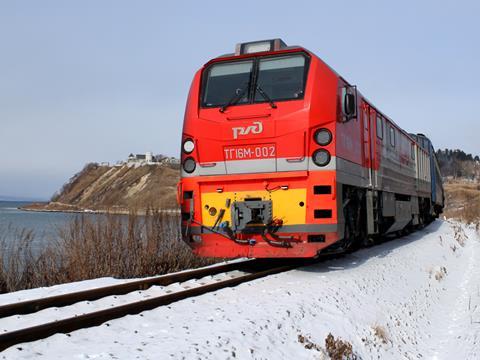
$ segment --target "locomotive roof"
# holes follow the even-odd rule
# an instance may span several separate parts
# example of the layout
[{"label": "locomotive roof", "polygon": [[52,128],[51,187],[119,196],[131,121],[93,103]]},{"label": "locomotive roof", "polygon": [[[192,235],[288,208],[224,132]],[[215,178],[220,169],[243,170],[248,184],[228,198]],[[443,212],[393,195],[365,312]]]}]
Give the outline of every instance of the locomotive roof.
[{"label": "locomotive roof", "polygon": [[229,58],[234,58],[232,57],[239,58],[248,57],[253,55],[254,56],[258,54],[261,55],[282,53],[283,51],[282,50],[298,50],[303,51],[301,50],[311,53],[302,47],[295,45],[292,46],[288,46],[284,47],[280,50],[270,51],[261,52],[255,53],[241,54],[241,55],[234,53],[229,53],[218,56],[214,59]]}]

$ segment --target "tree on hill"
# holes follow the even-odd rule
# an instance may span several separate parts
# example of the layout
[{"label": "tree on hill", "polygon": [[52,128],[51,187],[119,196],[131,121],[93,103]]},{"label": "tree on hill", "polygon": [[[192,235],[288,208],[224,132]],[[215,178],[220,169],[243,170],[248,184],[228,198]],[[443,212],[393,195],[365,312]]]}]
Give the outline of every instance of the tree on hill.
[{"label": "tree on hill", "polygon": [[455,178],[459,178],[478,179],[480,171],[480,164],[477,164],[480,160],[479,156],[473,156],[472,154],[468,154],[461,150],[457,149],[447,149],[443,150],[439,149],[436,153],[441,172],[443,176],[451,176]]}]

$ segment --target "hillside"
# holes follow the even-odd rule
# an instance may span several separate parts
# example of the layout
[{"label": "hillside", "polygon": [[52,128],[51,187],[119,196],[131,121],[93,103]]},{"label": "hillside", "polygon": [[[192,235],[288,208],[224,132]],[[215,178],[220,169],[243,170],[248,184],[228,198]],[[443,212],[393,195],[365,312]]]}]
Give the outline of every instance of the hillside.
[{"label": "hillside", "polygon": [[178,165],[169,164],[132,166],[125,165],[119,166],[108,166],[90,163],[68,181],[59,192],[54,195],[48,204],[34,203],[24,208],[28,210],[51,211],[108,211],[121,213],[127,212],[131,209],[137,209],[141,211],[149,207],[165,209],[171,209],[176,208],[176,185],[179,179]]}]

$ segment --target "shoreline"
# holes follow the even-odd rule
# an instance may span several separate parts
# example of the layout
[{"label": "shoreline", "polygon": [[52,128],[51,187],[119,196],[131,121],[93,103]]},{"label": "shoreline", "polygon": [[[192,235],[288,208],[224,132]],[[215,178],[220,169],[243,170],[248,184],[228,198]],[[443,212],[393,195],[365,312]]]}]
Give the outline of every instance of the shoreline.
[{"label": "shoreline", "polygon": [[[42,207],[29,207],[34,204],[31,204],[26,206],[17,208],[18,210],[32,212],[40,212],[63,213],[90,214],[102,214],[125,215],[129,215],[132,211],[138,215],[146,215],[147,212],[144,210],[140,211],[136,211],[132,209],[119,209],[115,210],[109,209],[110,210],[76,209],[58,209],[46,208],[47,204]],[[171,213],[173,214],[180,213],[180,209],[159,209],[158,211],[166,213]]]}]

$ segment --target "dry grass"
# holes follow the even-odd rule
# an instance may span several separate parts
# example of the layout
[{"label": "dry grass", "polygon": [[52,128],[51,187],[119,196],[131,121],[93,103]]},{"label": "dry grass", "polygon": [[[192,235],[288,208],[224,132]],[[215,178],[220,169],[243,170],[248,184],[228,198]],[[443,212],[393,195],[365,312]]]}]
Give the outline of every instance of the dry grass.
[{"label": "dry grass", "polygon": [[454,237],[457,243],[462,247],[464,247],[466,242],[468,238],[464,230],[460,225],[456,224],[454,224],[453,227],[454,233]]},{"label": "dry grass", "polygon": [[446,267],[444,266],[438,266],[434,267],[431,267],[427,269],[428,275],[429,273],[429,278],[430,278],[434,277],[435,279],[436,280],[440,282],[441,281],[446,277],[448,273]]},{"label": "dry grass", "polygon": [[446,275],[447,275],[447,271],[445,267],[442,266],[440,269],[435,272],[435,278],[438,282],[439,281],[443,280]]},{"label": "dry grass", "polygon": [[458,219],[467,223],[472,223],[478,221],[480,217],[480,184],[462,181],[454,181],[445,183],[446,202],[445,217]]},{"label": "dry grass", "polygon": [[353,353],[352,346],[349,342],[342,340],[339,338],[335,339],[335,338],[330,332],[325,341],[325,347],[328,354],[332,360],[354,360],[358,357]]},{"label": "dry grass", "polygon": [[[188,247],[181,241],[178,216],[170,215],[160,212],[150,212],[148,216],[140,216],[133,214],[126,216],[104,215],[95,217],[82,215],[77,217],[63,229],[59,229],[59,240],[49,244],[36,255],[32,247],[34,236],[30,231],[18,231],[14,233],[15,242],[6,244],[6,236],[0,236],[0,245],[4,249],[0,255],[0,291],[6,292],[51,285],[100,277],[109,276],[120,278],[130,278],[156,275],[211,264],[213,260],[197,258],[193,255]],[[11,236],[13,229],[8,229]]]},{"label": "dry grass", "polygon": [[310,338],[301,334],[299,334],[297,338],[299,343],[303,345],[307,350],[313,350],[311,349],[322,352],[322,350],[320,346],[313,342],[312,342]]},{"label": "dry grass", "polygon": [[383,344],[387,344],[389,340],[386,329],[382,326],[377,324],[372,327],[374,334]]}]

